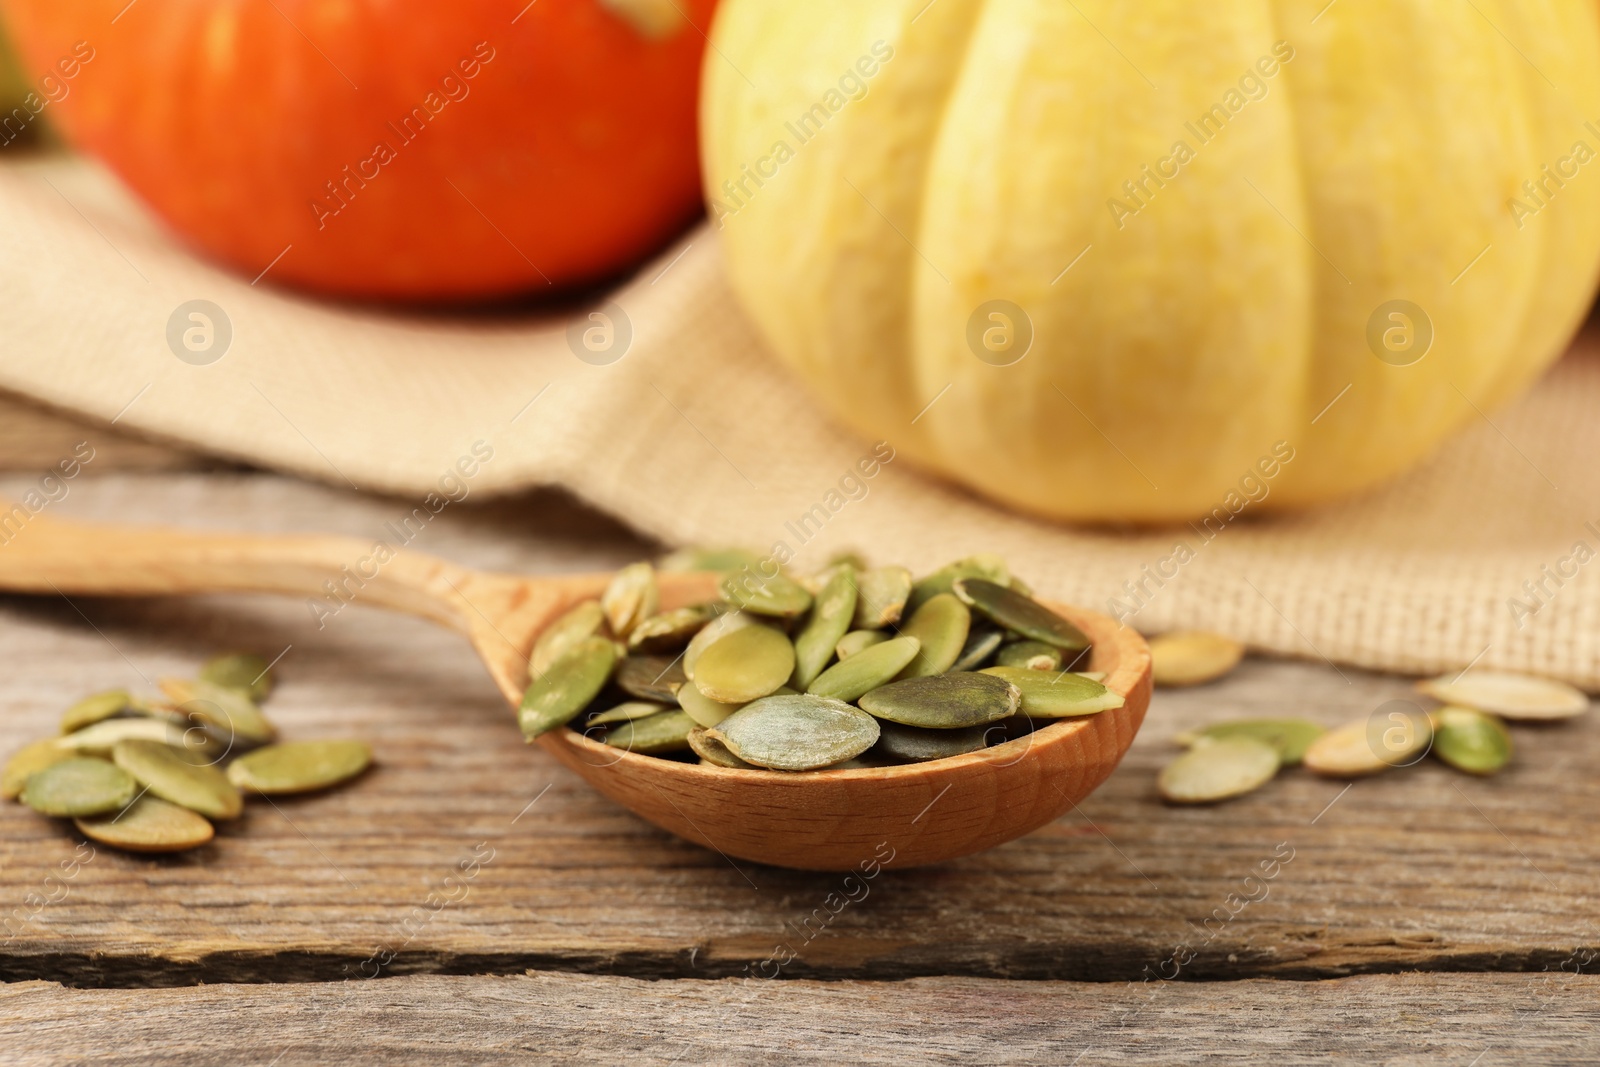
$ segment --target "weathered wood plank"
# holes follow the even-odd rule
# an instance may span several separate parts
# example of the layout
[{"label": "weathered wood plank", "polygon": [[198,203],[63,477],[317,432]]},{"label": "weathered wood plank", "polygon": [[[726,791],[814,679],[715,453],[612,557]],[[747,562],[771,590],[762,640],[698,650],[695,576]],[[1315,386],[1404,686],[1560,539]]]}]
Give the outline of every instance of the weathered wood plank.
[{"label": "weathered wood plank", "polygon": [[84,472],[96,475],[113,471],[148,470],[195,470],[228,466],[225,462],[212,459],[34,405],[7,394],[0,394],[0,471],[46,471],[70,455],[86,440],[94,447],[93,460],[83,468]]},{"label": "weathered wood plank", "polygon": [[998,1064],[1002,1063],[1224,1065],[1248,1061],[1281,1064],[1451,1063],[1478,1067],[1592,1062],[1600,1031],[1594,1007],[1599,979],[1558,973],[1536,976],[1392,975],[1307,983],[1278,982],[1105,984],[1033,983],[950,978],[888,983],[767,982],[757,979],[647,981],[544,973],[478,978],[431,976],[293,986],[207,986],[178,990],[73,990],[38,981],[0,988],[0,1043],[10,1064],[255,1064],[525,1062],[649,1064],[720,1063]]},{"label": "weathered wood plank", "polygon": [[[1434,763],[1343,788],[1295,770],[1255,796],[1212,809],[1163,808],[1152,784],[1176,730],[1199,722],[1247,713],[1297,713],[1336,723],[1408,693],[1408,681],[1297,663],[1253,661],[1211,689],[1159,694],[1125,766],[1077,812],[1014,844],[931,870],[889,870],[864,881],[739,865],[669,837],[603,800],[537,750],[521,746],[510,717],[463,641],[441,630],[353,606],[318,629],[305,605],[250,598],[131,602],[0,599],[0,643],[8,669],[0,690],[0,754],[52,729],[64,704],[90,690],[184,672],[217,647],[290,648],[270,710],[289,738],[352,733],[372,738],[380,766],[356,786],[324,796],[258,805],[204,850],[174,859],[140,859],[102,850],[63,880],[77,837],[13,804],[0,811],[0,978],[53,978],[86,985],[335,979],[378,972],[515,973],[531,968],[652,976],[898,977],[944,975],[1112,981],[1174,971],[1185,977],[1325,976],[1410,969],[1540,970],[1600,944],[1592,879],[1600,848],[1591,826],[1600,807],[1600,737],[1593,722],[1519,731],[1517,763],[1496,780],[1465,779]],[[371,534],[410,506],[250,474],[150,474],[85,481],[60,506],[65,516]],[[417,540],[416,547],[484,567],[554,571],[604,568],[649,551],[619,528],[550,494],[487,505],[452,505]],[[476,854],[474,876],[446,881]],[[1271,880],[1245,880],[1276,859]]]}]

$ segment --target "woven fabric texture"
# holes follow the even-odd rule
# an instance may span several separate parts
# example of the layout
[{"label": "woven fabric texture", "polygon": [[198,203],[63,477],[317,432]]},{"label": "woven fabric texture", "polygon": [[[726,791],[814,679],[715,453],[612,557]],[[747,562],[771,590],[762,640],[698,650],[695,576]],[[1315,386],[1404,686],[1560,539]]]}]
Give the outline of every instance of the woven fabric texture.
[{"label": "woven fabric texture", "polygon": [[[490,494],[555,483],[668,543],[739,543],[811,565],[844,548],[926,569],[975,550],[999,552],[1044,595],[1114,613],[1145,632],[1197,626],[1227,633],[1266,651],[1415,674],[1478,666],[1525,670],[1600,689],[1600,581],[1589,574],[1600,536],[1600,336],[1586,334],[1535,390],[1507,409],[1484,414],[1426,464],[1385,489],[1310,513],[1276,517],[1248,509],[1225,524],[1127,531],[1068,529],[1007,512],[893,459],[893,444],[862,440],[838,427],[764,349],[723,282],[714,233],[698,229],[611,295],[558,313],[408,314],[327,304],[271,288],[221,271],[190,255],[137,208],[103,172],[80,162],[48,158],[0,167],[0,288],[0,387],[64,409],[216,453],[346,486],[419,499],[431,492]],[[198,298],[222,308],[233,334],[222,358],[200,365],[178,358],[167,337],[175,309]],[[599,305],[622,309],[633,335],[624,356],[609,364],[580,361],[568,336]],[[462,480],[456,465],[478,445],[493,455]]]}]

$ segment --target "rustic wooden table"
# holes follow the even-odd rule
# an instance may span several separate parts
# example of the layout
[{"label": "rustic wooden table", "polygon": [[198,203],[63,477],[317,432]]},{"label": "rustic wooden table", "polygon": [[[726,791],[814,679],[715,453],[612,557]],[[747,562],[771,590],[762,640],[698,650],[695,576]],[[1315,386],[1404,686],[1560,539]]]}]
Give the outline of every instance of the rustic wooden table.
[{"label": "rustic wooden table", "polygon": [[[1596,867],[1600,722],[1519,731],[1516,763],[1495,780],[1467,779],[1433,762],[1346,787],[1293,770],[1259,793],[1220,807],[1178,810],[1157,801],[1153,780],[1180,728],[1244,714],[1299,714],[1336,724],[1410,692],[1408,680],[1313,664],[1251,660],[1225,682],[1199,690],[1157,693],[1144,729],[1118,773],[1074,813],[1020,841],[933,869],[893,870],[848,887],[841,876],[754,867],[678,841],[606,801],[517,735],[510,715],[462,638],[356,605],[319,628],[305,604],[250,597],[134,601],[0,597],[0,755],[50,731],[74,697],[113,685],[143,690],[223,647],[283,654],[270,712],[291,739],[350,733],[372,739],[378,766],[355,786],[325,795],[256,805],[197,852],[159,860],[85,849],[70,828],[0,804],[0,1056],[11,1062],[303,1064],[358,1057],[386,1062],[576,1060],[641,1063],[841,1060],[851,1062],[1235,1063],[1253,1054],[1277,1062],[1560,1063],[1600,1057]],[[208,464],[146,445],[117,442],[53,509],[64,518],[274,531],[323,531],[370,537],[411,505]],[[604,570],[657,549],[554,493],[450,507],[414,546],[477,567],[533,572]],[[28,465],[78,432],[0,404],[0,498],[36,483]]]}]

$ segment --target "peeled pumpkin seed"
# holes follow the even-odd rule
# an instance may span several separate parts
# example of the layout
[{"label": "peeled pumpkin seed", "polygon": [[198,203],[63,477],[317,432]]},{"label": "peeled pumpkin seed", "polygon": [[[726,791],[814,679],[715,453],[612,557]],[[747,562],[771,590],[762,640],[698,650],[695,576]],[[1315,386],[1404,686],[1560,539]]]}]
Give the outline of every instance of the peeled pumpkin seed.
[{"label": "peeled pumpkin seed", "polygon": [[127,691],[118,689],[94,694],[75,703],[63,714],[60,733],[67,734],[116,715],[129,708],[131,698]]},{"label": "peeled pumpkin seed", "polygon": [[1588,710],[1590,701],[1583,692],[1565,683],[1508,672],[1473,671],[1462,677],[1445,676],[1417,683],[1417,689],[1447,704],[1467,707],[1496,714],[1506,719],[1517,721],[1552,721],[1574,717]]},{"label": "peeled pumpkin seed", "polygon": [[1093,714],[1122,707],[1125,701],[1121,695],[1107,689],[1103,684],[1069,672],[1040,671],[1027,668],[998,666],[984,669],[981,674],[998,677],[1017,687],[1021,693],[1020,709],[1024,715],[1045,718],[1073,717]]},{"label": "peeled pumpkin seed", "polygon": [[246,693],[197,679],[192,680],[167,678],[159,682],[164,693],[187,715],[216,730],[225,743],[259,744],[271,741],[277,732]]},{"label": "peeled pumpkin seed", "polygon": [[80,753],[76,749],[66,746],[58,738],[47,738],[29,744],[17,752],[9,759],[0,775],[0,797],[7,799],[17,799],[30,776],[53,764],[77,757]]},{"label": "peeled pumpkin seed", "polygon": [[644,718],[668,710],[667,705],[650,701],[628,701],[588,718],[586,725],[591,726],[604,725]]},{"label": "peeled pumpkin seed", "polygon": [[804,690],[822,673],[835,653],[836,646],[849,630],[855,613],[857,594],[855,571],[852,566],[843,565],[836,567],[816,596],[808,619],[793,641],[795,665],[791,682],[796,688]]},{"label": "peeled pumpkin seed", "polygon": [[976,671],[987,664],[1001,647],[1005,636],[1003,631],[980,624],[975,620],[970,627],[967,640],[955,662],[948,668],[952,672]]},{"label": "peeled pumpkin seed", "polygon": [[1502,769],[1511,758],[1513,747],[1511,738],[1504,724],[1495,716],[1470,708],[1447,706],[1430,713],[1434,729],[1433,754],[1452,767],[1471,774],[1492,775]]},{"label": "peeled pumpkin seed", "polygon": [[917,581],[913,587],[907,606],[907,611],[914,611],[933,596],[945,593],[953,593],[954,582],[965,577],[982,578],[1000,585],[1010,585],[1012,579],[1006,563],[1000,556],[984,553],[967,557],[946,565]]},{"label": "peeled pumpkin seed", "polygon": [[710,736],[706,729],[700,728],[690,732],[688,739],[690,748],[701,758],[702,762],[730,769],[757,769],[754,765],[740,759],[732,754],[723,743]]},{"label": "peeled pumpkin seed", "polygon": [[858,701],[860,708],[875,717],[908,725],[939,729],[950,729],[991,723],[1015,714],[1021,701],[1022,691],[1005,679],[985,673],[961,672],[896,681],[865,694]]},{"label": "peeled pumpkin seed", "polygon": [[1022,640],[1001,647],[996,656],[996,665],[1044,671],[1060,671],[1062,664],[1062,654],[1060,649],[1042,642],[1030,640]]},{"label": "peeled pumpkin seed", "polygon": [[627,645],[630,652],[660,653],[679,650],[685,647],[692,637],[703,629],[717,614],[716,605],[701,604],[652,615],[635,626],[628,638]]},{"label": "peeled pumpkin seed", "polygon": [[1218,679],[1231,672],[1243,658],[1245,646],[1225,636],[1205,631],[1179,631],[1158,636],[1149,641],[1154,683],[1158,686],[1176,687],[1202,684]]},{"label": "peeled pumpkin seed", "polygon": [[612,632],[619,638],[627,638],[637,624],[656,613],[659,607],[659,591],[654,569],[648,562],[640,561],[621,568],[613,577],[600,599],[600,603]]},{"label": "peeled pumpkin seed", "polygon": [[895,624],[902,618],[912,589],[912,575],[905,567],[889,566],[865,571],[857,575],[858,596],[853,626],[857,629],[874,630]]},{"label": "peeled pumpkin seed", "polygon": [[734,611],[719,615],[699,631],[689,642],[681,658],[682,669],[687,679],[692,680],[699,657],[711,644],[732,632],[756,624],[756,616],[740,611]]},{"label": "peeled pumpkin seed", "polygon": [[605,614],[599,602],[591,600],[580,603],[556,619],[543,630],[535,642],[529,660],[530,677],[539,677],[554,661],[580,641],[598,634],[605,622]]},{"label": "peeled pumpkin seed", "polygon": [[696,676],[692,684],[705,696],[722,703],[744,703],[770,694],[789,680],[795,670],[795,650],[788,638],[778,631],[766,626],[754,626],[737,630],[723,637],[702,652],[696,664]]},{"label": "peeled pumpkin seed", "polygon": [[1253,791],[1273,778],[1280,766],[1278,750],[1268,743],[1246,736],[1203,741],[1167,765],[1158,776],[1158,788],[1163,799],[1173,803],[1208,803],[1228,799]]},{"label": "peeled pumpkin seed", "polygon": [[676,703],[679,690],[687,681],[682,664],[682,657],[670,658],[663,656],[630,656],[622,659],[616,669],[616,683],[623,691],[636,698],[670,705]]},{"label": "peeled pumpkin seed", "polygon": [[800,616],[811,606],[812,596],[807,590],[792,579],[780,573],[769,578],[747,571],[726,574],[719,587],[723,598],[729,603],[760,615],[790,618]]},{"label": "peeled pumpkin seed", "polygon": [[845,634],[836,644],[835,651],[837,658],[841,661],[870,647],[888,640],[890,635],[882,630],[853,630]]},{"label": "peeled pumpkin seed", "polygon": [[354,778],[364,772],[371,763],[371,752],[367,744],[358,740],[334,739],[329,740],[286,742],[265,746],[239,757],[228,767],[227,776],[230,783],[243,792],[264,795],[289,795],[321,790]]},{"label": "peeled pumpkin seed", "polygon": [[692,682],[680,688],[677,695],[677,702],[681,709],[698,725],[703,728],[715,726],[743,706],[743,703],[727,703],[715,701],[703,694]]},{"label": "peeled pumpkin seed", "polygon": [[997,625],[1029,638],[1070,651],[1079,651],[1089,647],[1089,640],[1075,625],[1032,598],[985,579],[968,577],[957,579],[953,586],[954,595]]},{"label": "peeled pumpkin seed", "polygon": [[148,790],[149,794],[193,810],[212,819],[233,819],[242,812],[243,798],[225,774],[214,766],[192,762],[185,750],[155,741],[128,740],[119,743],[113,750],[113,761]]},{"label": "peeled pumpkin seed", "polygon": [[876,742],[880,731],[875,718],[843,702],[809,695],[770,696],[754,701],[708,732],[709,736],[725,745],[735,756],[749,763],[775,770],[800,771],[823,769],[862,754]]},{"label": "peeled pumpkin seed", "polygon": [[961,653],[970,630],[971,614],[967,607],[952,594],[937,594],[918,607],[900,630],[901,637],[913,637],[921,643],[915,658],[901,671],[900,678],[912,678],[942,674],[949,670]]},{"label": "peeled pumpkin seed", "polygon": [[164,718],[114,718],[101,721],[58,739],[58,743],[74,750],[76,754],[109,758],[115,746],[122,741],[139,739],[162,742],[199,755],[215,755],[225,750],[200,728],[186,728],[182,723]]},{"label": "peeled pumpkin seed", "polygon": [[1303,719],[1269,719],[1263,718],[1225,722],[1181,733],[1174,738],[1175,742],[1186,747],[1194,746],[1204,740],[1217,740],[1234,737],[1249,737],[1271,745],[1278,750],[1282,764],[1287,767],[1299,765],[1310,745],[1325,732],[1325,727]]},{"label": "peeled pumpkin seed", "polygon": [[927,729],[885,720],[880,723],[880,735],[872,753],[899,762],[921,762],[955,756],[988,748],[992,731],[997,740],[1005,740],[992,726],[976,726],[958,729]]},{"label": "peeled pumpkin seed", "polygon": [[663,572],[699,572],[704,571],[721,573],[760,566],[763,561],[761,556],[743,549],[731,547],[709,547],[700,546],[677,549],[658,561],[658,569]]},{"label": "peeled pumpkin seed", "polygon": [[226,688],[242,691],[253,701],[259,702],[268,696],[274,684],[268,661],[264,657],[251,653],[228,653],[213,657],[204,663],[197,674],[200,680]]},{"label": "peeled pumpkin seed", "polygon": [[605,637],[592,636],[582,640],[555,660],[544,673],[533,680],[526,690],[519,709],[519,724],[526,739],[530,741],[549,730],[563,725],[573,719],[592,701],[609,679],[616,664],[616,644]]},{"label": "peeled pumpkin seed", "polygon": [[857,700],[863,695],[888,683],[919,655],[920,643],[916,637],[903,636],[876,644],[830,667],[814,680],[807,692],[812,695],[848,702]]},{"label": "peeled pumpkin seed", "polygon": [[138,784],[126,771],[103,759],[76,757],[49,766],[30,775],[21,791],[20,799],[27,806],[44,815],[67,817],[97,815],[126,808],[138,792]]},{"label": "peeled pumpkin seed", "polygon": [[1387,741],[1377,745],[1373,742],[1369,720],[1363,719],[1329,730],[1313,741],[1304,753],[1303,764],[1308,770],[1325,777],[1350,778],[1372,775],[1402,764],[1425,750],[1432,740],[1429,731],[1407,731],[1392,744]]},{"label": "peeled pumpkin seed", "polygon": [[149,853],[162,853],[188,850],[205,844],[214,838],[214,830],[210,822],[195,812],[152,796],[141,797],[120,813],[74,819],[77,829],[91,840],[127,851]]},{"label": "peeled pumpkin seed", "polygon": [[604,740],[605,744],[639,754],[652,755],[689,750],[688,737],[697,725],[684,711],[673,709],[654,716],[623,722],[607,730]]}]

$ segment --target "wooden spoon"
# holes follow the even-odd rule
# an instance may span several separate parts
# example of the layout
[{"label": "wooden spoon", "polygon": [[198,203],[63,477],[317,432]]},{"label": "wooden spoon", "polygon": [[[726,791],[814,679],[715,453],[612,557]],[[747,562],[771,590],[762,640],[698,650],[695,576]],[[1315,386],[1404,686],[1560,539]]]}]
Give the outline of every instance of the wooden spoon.
[{"label": "wooden spoon", "polygon": [[[651,822],[685,839],[731,856],[800,869],[845,870],[875,863],[902,867],[933,863],[993,847],[1060,817],[1105,780],[1120,761],[1144,717],[1151,690],[1150,656],[1140,635],[1097,613],[1052,605],[1089,635],[1094,647],[1085,669],[1106,672],[1105,685],[1126,697],[1123,708],[1054,724],[990,749],[923,764],[796,774],[689,764],[622,751],[561,728],[538,738],[543,747],[602,793]],[[302,597],[328,612],[348,602],[379,606],[424,617],[466,633],[507,702],[516,708],[528,680],[527,657],[539,632],[574,603],[599,596],[610,576],[520,577],[472,571],[428,556],[401,551],[380,563],[369,542],[337,537],[211,534],[172,529],[80,525],[37,516],[0,547],[0,589],[23,593],[131,596],[266,592]],[[716,575],[665,572],[659,576],[663,610],[713,597]]]}]

